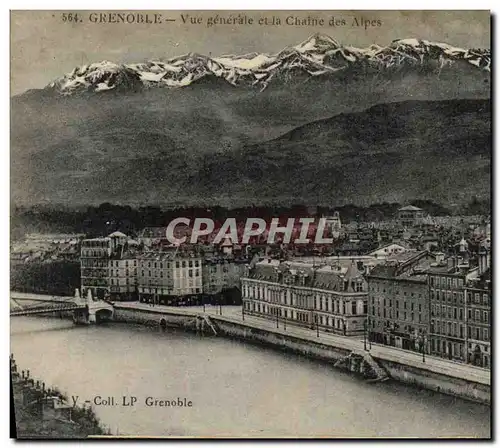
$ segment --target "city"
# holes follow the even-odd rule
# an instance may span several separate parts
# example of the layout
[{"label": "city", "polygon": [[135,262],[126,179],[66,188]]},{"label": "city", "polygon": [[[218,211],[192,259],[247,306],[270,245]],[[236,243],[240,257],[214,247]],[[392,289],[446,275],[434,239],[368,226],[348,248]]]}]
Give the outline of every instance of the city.
[{"label": "city", "polygon": [[492,288],[492,83],[491,12],[487,10],[339,10],[254,10],[10,11],[10,377],[15,426],[11,438],[28,439],[110,437],[289,439],[491,439],[494,360]]},{"label": "city", "polygon": [[[326,234],[334,242],[306,254],[300,244],[282,244],[276,232],[277,243],[265,244],[267,232],[252,239],[244,246],[228,237],[214,245],[212,235],[194,244],[188,243],[193,229],[186,225],[176,227],[177,236],[188,242],[174,245],[168,240],[166,227],[146,227],[131,237],[117,230],[106,236],[87,239],[83,234],[65,235],[28,235],[24,242],[13,247],[11,258],[14,272],[34,264],[67,261],[79,264],[79,287],[81,295],[121,302],[130,301],[170,306],[240,305],[244,314],[348,337],[364,337],[371,343],[385,345],[489,369],[491,365],[491,229],[488,216],[432,216],[419,207],[408,205],[398,209],[392,221],[343,223],[339,211],[321,219],[327,224]],[[30,292],[30,284],[12,287]]]}]

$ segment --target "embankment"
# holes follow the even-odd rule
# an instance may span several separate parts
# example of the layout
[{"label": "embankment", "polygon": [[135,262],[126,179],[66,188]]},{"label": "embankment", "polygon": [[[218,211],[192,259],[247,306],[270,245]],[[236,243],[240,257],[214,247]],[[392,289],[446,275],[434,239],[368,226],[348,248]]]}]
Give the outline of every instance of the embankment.
[{"label": "embankment", "polygon": [[[393,351],[379,347],[369,352],[370,357],[394,380],[419,387],[489,405],[491,400],[491,389],[489,377],[485,379],[477,375],[473,367],[463,366],[459,369],[454,368],[453,363],[438,361],[447,369],[434,365],[431,359],[427,364],[406,359],[402,356],[394,355]],[[355,353],[347,345],[347,343],[318,340],[313,336],[297,336],[286,332],[283,328],[277,329],[259,328],[258,324],[240,321],[227,317],[210,315],[208,320],[215,328],[218,335],[260,344],[338,365],[350,355]],[[195,311],[180,309],[176,311],[168,310],[125,307],[115,303],[114,320],[149,325],[176,327],[192,331],[203,331],[208,334],[213,333],[209,326],[202,325],[204,317]],[[470,370],[470,375],[463,373]]]}]

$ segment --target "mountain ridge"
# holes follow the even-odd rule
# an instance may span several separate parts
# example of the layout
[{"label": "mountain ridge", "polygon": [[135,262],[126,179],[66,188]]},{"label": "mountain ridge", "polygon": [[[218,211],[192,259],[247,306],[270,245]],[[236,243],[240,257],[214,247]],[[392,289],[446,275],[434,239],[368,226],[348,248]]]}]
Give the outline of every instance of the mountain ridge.
[{"label": "mountain ridge", "polygon": [[263,90],[274,84],[276,78],[293,71],[300,72],[309,77],[324,76],[334,77],[344,76],[346,71],[357,71],[368,74],[379,73],[390,75],[401,70],[414,70],[423,69],[435,71],[437,74],[458,64],[480,72],[490,72],[491,54],[489,49],[463,49],[444,43],[413,38],[395,39],[387,47],[374,44],[364,48],[343,45],[329,36],[317,33],[297,45],[285,48],[276,54],[252,53],[245,55],[226,55],[214,57],[193,53],[189,53],[164,60],[154,59],[142,63],[120,64],[108,61],[97,62],[77,67],[72,71],[48,84],[45,88],[61,95],[71,95],[85,92],[102,93],[107,91],[157,87],[174,88],[187,87],[206,77],[217,77],[235,87],[244,86]]},{"label": "mountain ridge", "polygon": [[[446,204],[468,201],[474,195],[481,198],[490,196],[491,118],[490,100],[458,100],[441,101],[407,101],[377,105],[356,113],[345,113],[308,123],[263,142],[222,145],[214,120],[203,132],[217,143],[212,151],[209,141],[202,141],[204,148],[197,150],[186,146],[190,140],[179,140],[176,136],[139,124],[140,133],[125,127],[134,123],[125,111],[99,126],[87,125],[82,136],[69,136],[55,145],[49,135],[47,144],[13,158],[12,190],[14,198],[28,197],[31,203],[51,201],[78,204],[116,202],[132,204],[247,205],[259,201],[265,203],[304,203],[316,205],[352,203],[367,204],[382,201],[403,203],[414,197],[430,197]],[[89,131],[92,135],[93,144],[88,145]],[[226,131],[220,130],[223,139]]]}]

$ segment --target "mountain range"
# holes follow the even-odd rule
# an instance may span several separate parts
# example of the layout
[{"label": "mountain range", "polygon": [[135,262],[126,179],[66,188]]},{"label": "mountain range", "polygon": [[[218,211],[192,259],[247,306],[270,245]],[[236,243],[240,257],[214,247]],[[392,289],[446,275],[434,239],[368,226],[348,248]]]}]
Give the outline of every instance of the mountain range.
[{"label": "mountain range", "polygon": [[132,204],[187,205],[213,204],[241,206],[262,203],[340,204],[350,202],[365,204],[387,200],[403,203],[416,197],[435,199],[450,204],[490,195],[491,112],[490,107],[490,50],[462,49],[446,44],[414,39],[399,39],[384,47],[373,45],[365,49],[343,46],[328,36],[316,35],[275,55],[257,54],[213,57],[191,54],[168,60],[122,65],[104,62],[79,67],[42,89],[28,91],[11,99],[11,198],[16,204],[93,204],[108,202]]},{"label": "mountain range", "polygon": [[102,92],[112,90],[127,90],[154,87],[185,87],[197,82],[211,78],[222,80],[234,86],[253,86],[263,90],[273,83],[299,76],[331,78],[374,73],[385,73],[389,75],[405,70],[418,68],[438,72],[455,65],[462,65],[488,72],[490,71],[490,51],[478,49],[461,49],[445,43],[433,42],[411,38],[395,40],[385,47],[374,44],[366,48],[359,48],[342,45],[327,35],[315,34],[305,41],[295,46],[286,48],[275,55],[256,53],[241,55],[227,55],[214,58],[192,53],[169,59],[165,61],[153,60],[142,63],[120,64],[104,61],[78,67],[71,72],[53,81],[48,87],[64,95],[86,92]]}]

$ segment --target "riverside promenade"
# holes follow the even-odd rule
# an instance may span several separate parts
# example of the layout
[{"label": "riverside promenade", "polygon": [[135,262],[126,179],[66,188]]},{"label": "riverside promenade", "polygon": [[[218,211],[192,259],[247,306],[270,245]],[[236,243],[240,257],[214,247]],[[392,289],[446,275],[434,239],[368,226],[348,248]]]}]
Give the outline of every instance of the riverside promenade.
[{"label": "riverside promenade", "polygon": [[[242,315],[242,306],[210,306],[176,307],[135,302],[114,302],[113,320],[120,322],[153,325],[166,325],[195,330],[200,320],[208,320],[217,327],[217,333],[225,337],[263,344],[309,357],[325,360],[334,364],[351,354],[371,358],[394,380],[489,405],[491,401],[491,375],[489,370],[436,357],[425,354],[425,363],[422,354],[401,349],[367,342],[365,351],[363,336],[348,337],[293,325],[281,319],[277,321],[250,315]],[[48,299],[66,301],[72,298],[20,293],[11,291],[11,308]]]},{"label": "riverside promenade", "polygon": [[[241,306],[205,306],[205,312],[201,306],[189,307],[173,307],[161,305],[153,305],[136,302],[116,302],[114,307],[135,310],[141,310],[151,313],[164,313],[194,317],[205,314],[216,321],[223,321],[282,335],[288,335],[314,343],[319,343],[346,350],[358,352],[364,351],[363,336],[351,337],[341,336],[320,331],[317,337],[317,329],[310,329],[297,326],[286,323],[282,320],[276,321],[245,314],[243,316]],[[431,372],[490,386],[491,376],[489,370],[436,357],[425,354],[425,363],[421,354],[387,346],[371,343],[367,342],[367,350],[373,357],[413,367]]]}]

